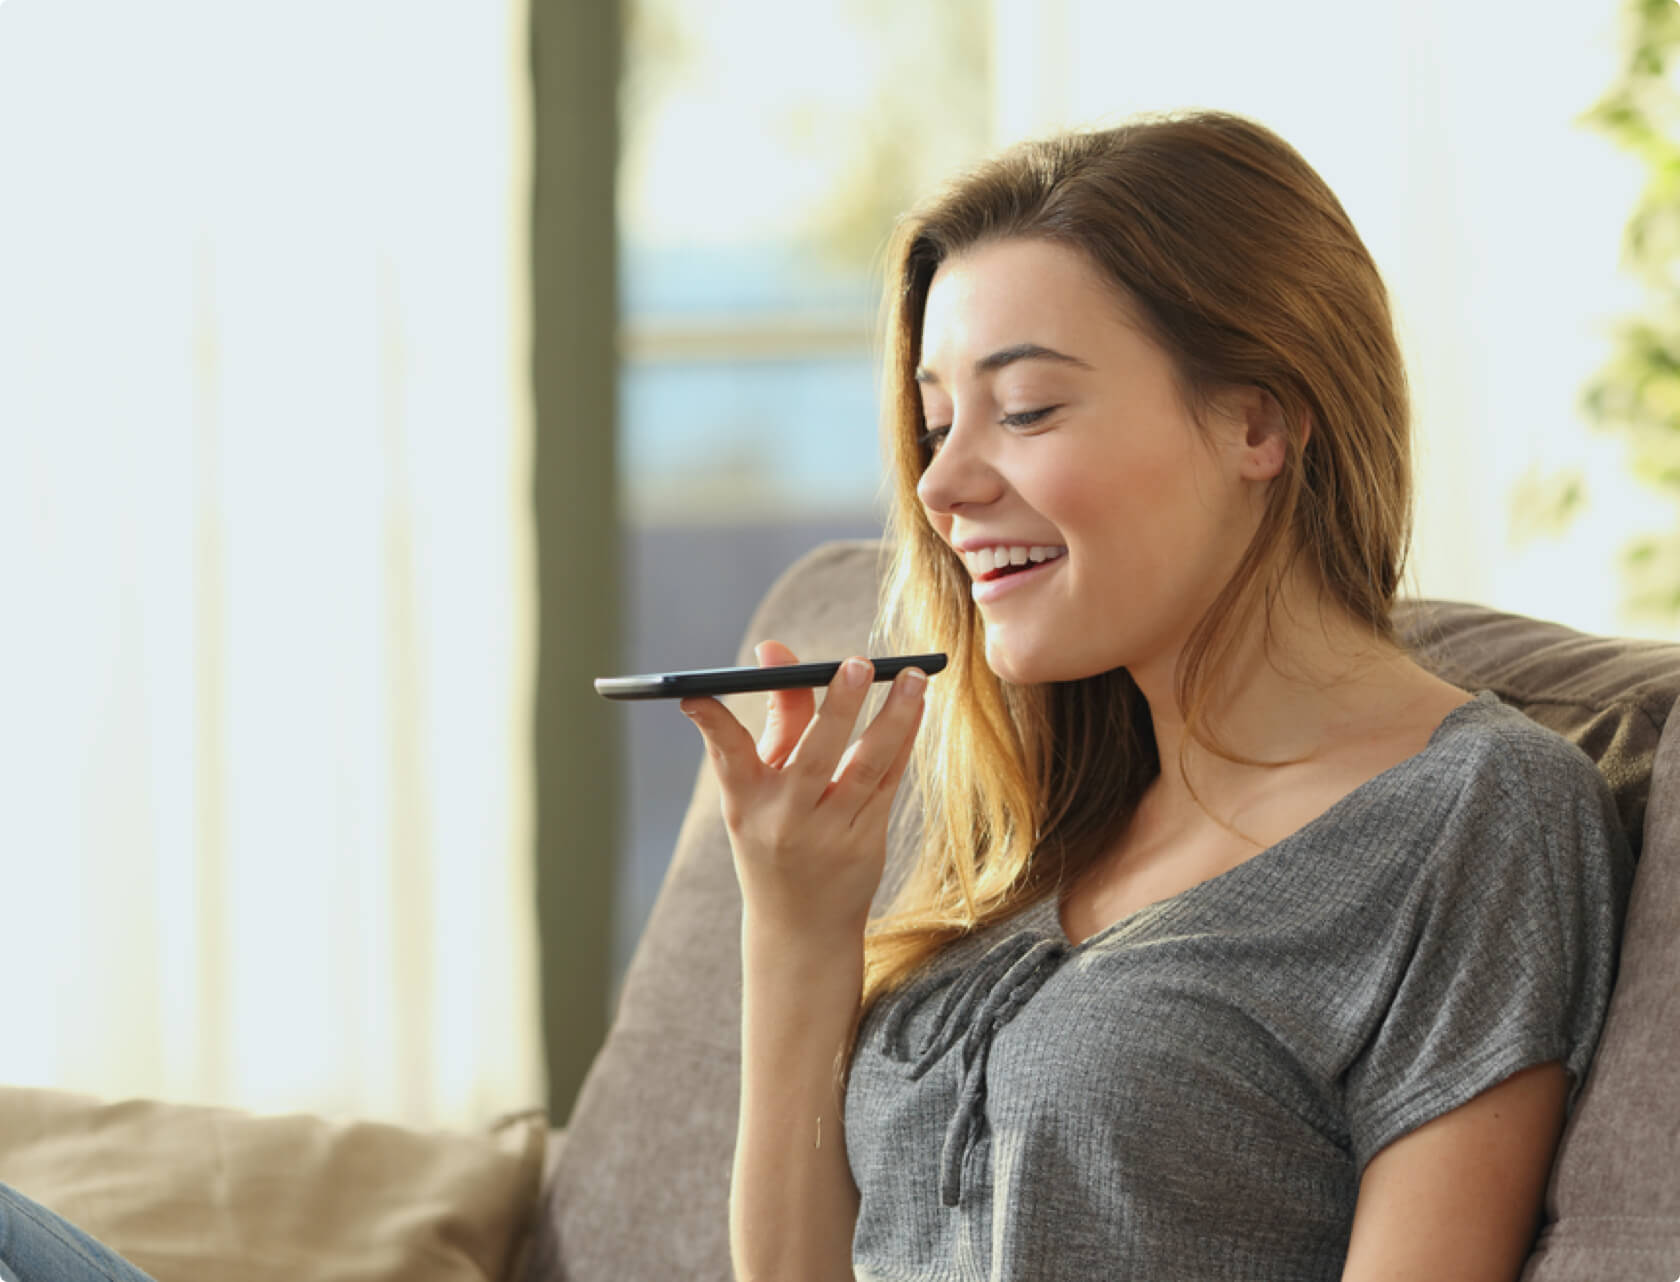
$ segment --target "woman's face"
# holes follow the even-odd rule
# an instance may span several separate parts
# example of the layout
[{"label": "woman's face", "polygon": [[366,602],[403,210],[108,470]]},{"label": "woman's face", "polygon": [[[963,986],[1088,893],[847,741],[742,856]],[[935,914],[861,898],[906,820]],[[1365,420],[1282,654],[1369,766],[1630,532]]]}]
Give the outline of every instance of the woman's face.
[{"label": "woman's face", "polygon": [[931,283],[924,315],[918,381],[934,453],[917,489],[933,527],[965,559],[984,624],[987,662],[998,675],[1017,684],[1077,679],[1121,666],[1170,678],[1184,640],[1229,578],[1259,524],[1266,482],[1281,464],[1282,444],[1249,429],[1262,397],[1233,393],[1199,428],[1180,397],[1170,358],[1129,317],[1116,292],[1081,252],[1037,239],[987,242],[942,263]]}]

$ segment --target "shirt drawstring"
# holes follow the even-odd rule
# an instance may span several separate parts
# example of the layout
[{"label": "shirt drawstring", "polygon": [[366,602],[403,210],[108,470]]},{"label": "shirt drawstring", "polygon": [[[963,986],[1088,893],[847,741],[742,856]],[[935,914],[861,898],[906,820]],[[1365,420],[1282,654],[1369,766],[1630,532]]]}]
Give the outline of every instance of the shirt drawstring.
[{"label": "shirt drawstring", "polygon": [[954,980],[947,988],[927,1034],[913,1053],[906,1044],[909,1003],[896,1008],[882,1032],[884,1053],[905,1063],[908,1076],[919,1078],[960,1042],[962,1082],[955,1108],[947,1127],[940,1158],[940,1200],[947,1208],[959,1205],[962,1191],[962,1172],[969,1153],[983,1132],[987,1066],[992,1040],[1059,967],[1068,950],[1065,940],[1016,934],[991,948],[968,973]]}]

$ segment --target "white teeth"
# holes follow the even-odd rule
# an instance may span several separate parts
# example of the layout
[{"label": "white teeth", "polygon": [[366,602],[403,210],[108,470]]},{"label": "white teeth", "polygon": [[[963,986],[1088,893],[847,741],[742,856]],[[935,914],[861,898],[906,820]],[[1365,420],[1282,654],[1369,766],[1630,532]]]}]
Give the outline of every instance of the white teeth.
[{"label": "white teeth", "polygon": [[1055,545],[1006,545],[985,547],[965,554],[965,561],[973,577],[980,578],[1004,566],[1017,566],[1056,559],[1065,554],[1066,549]]}]

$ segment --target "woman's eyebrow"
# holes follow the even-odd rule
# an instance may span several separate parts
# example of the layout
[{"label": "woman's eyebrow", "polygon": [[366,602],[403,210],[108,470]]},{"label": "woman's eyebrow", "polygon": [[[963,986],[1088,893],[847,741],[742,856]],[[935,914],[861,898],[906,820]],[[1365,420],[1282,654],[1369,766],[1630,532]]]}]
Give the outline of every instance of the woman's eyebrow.
[{"label": "woman's eyebrow", "polygon": [[[977,360],[973,369],[977,375],[993,372],[1018,361],[1044,359],[1071,365],[1088,370],[1093,367],[1080,358],[1033,343],[1021,343],[999,350]],[[924,366],[919,366],[914,375],[915,381],[921,384],[938,384],[940,380],[935,374]]]}]

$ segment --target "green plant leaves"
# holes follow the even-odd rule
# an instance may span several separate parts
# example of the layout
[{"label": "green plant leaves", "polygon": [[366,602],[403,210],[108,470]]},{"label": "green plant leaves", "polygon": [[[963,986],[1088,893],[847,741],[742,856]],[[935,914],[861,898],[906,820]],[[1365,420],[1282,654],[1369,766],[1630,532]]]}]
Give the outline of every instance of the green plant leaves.
[{"label": "green plant leaves", "polygon": [[[1680,5],[1673,0],[1626,0],[1627,39],[1624,65],[1608,92],[1581,118],[1639,159],[1647,172],[1643,190],[1625,229],[1623,248],[1626,266],[1646,287],[1648,304],[1617,328],[1611,355],[1582,393],[1582,410],[1599,427],[1628,438],[1635,474],[1680,502],[1680,82]],[[1622,561],[1624,601],[1636,614],[1680,618],[1680,534],[1645,535],[1630,546]]]}]

